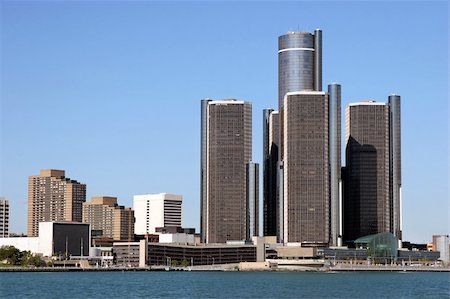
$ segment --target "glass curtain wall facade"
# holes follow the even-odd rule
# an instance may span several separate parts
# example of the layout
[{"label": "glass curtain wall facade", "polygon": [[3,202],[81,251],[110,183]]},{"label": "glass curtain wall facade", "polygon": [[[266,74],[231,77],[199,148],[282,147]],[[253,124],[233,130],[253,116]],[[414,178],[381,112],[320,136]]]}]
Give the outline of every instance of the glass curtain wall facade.
[{"label": "glass curtain wall facade", "polygon": [[385,264],[397,261],[398,254],[396,237],[392,233],[386,232],[370,235],[359,238],[355,241],[356,248],[365,249],[367,250],[367,256],[375,263],[380,263]]}]

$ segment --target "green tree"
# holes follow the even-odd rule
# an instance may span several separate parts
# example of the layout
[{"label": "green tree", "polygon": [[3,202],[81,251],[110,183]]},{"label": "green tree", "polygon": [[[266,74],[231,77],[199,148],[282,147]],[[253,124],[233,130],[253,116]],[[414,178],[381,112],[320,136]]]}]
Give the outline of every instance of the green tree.
[{"label": "green tree", "polygon": [[4,246],[0,247],[0,261],[5,261],[6,259],[7,264],[14,265],[20,265],[23,257],[23,253],[18,249],[13,246]]},{"label": "green tree", "polygon": [[40,256],[32,254],[30,251],[21,251],[13,246],[2,246],[0,249],[0,261],[6,261],[7,264],[15,266],[27,266],[32,265],[38,267],[45,266],[45,263]]},{"label": "green tree", "polygon": [[189,261],[185,258],[184,258],[181,263],[181,266],[184,267],[188,267],[189,265]]}]

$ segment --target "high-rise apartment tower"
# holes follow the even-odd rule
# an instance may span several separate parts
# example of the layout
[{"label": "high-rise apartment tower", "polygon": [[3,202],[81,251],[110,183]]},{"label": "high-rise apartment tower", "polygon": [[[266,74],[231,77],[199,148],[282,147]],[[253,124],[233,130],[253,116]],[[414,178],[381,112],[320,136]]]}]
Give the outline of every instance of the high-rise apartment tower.
[{"label": "high-rise apartment tower", "polygon": [[126,240],[130,241],[134,240],[134,211],[130,208],[117,205],[117,197],[105,196],[100,196],[98,197],[93,197],[90,202],[83,203],[83,222],[91,224],[91,230],[99,236],[107,237],[118,241],[122,241]]},{"label": "high-rise apartment tower", "polygon": [[82,205],[86,200],[86,185],[65,177],[65,170],[41,170],[39,175],[30,176],[28,180],[28,236],[33,237],[38,236],[39,222],[58,221],[65,221],[82,222]]}]

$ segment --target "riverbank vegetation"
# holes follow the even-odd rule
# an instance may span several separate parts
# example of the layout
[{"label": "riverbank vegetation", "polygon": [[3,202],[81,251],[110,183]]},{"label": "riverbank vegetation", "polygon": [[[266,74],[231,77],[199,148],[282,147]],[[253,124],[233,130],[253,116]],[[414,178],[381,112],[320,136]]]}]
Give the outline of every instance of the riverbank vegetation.
[{"label": "riverbank vegetation", "polygon": [[21,251],[13,246],[2,246],[0,249],[0,266],[11,266],[36,267],[40,267],[47,266],[47,263],[38,255],[33,254],[29,251]]}]

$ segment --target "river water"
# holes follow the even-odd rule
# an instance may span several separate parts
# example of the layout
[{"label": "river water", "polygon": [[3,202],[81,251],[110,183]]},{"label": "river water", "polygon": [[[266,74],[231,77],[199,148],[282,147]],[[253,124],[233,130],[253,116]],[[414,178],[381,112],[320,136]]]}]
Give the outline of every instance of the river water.
[{"label": "river water", "polygon": [[285,272],[19,272],[9,273],[1,272],[0,277],[0,298],[142,298],[450,298],[450,273],[427,273],[397,272],[372,273],[354,272],[325,273]]}]

